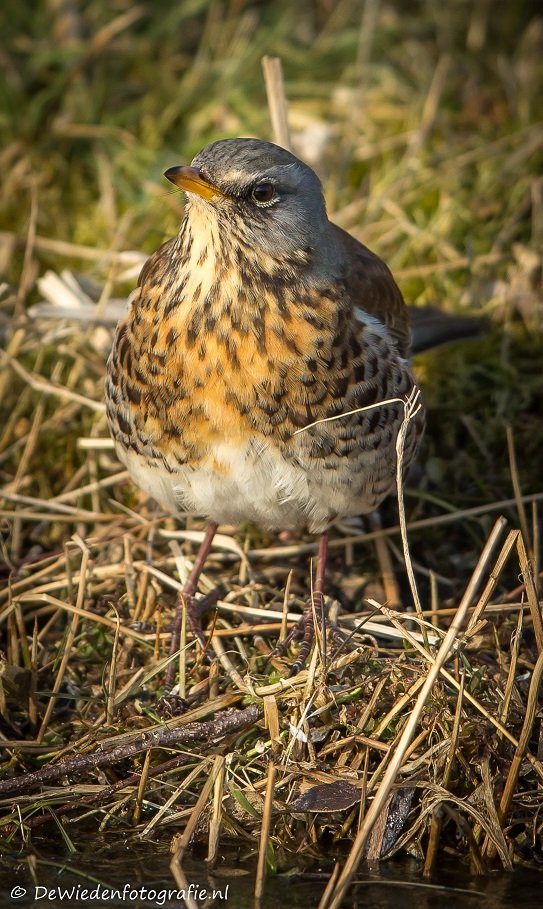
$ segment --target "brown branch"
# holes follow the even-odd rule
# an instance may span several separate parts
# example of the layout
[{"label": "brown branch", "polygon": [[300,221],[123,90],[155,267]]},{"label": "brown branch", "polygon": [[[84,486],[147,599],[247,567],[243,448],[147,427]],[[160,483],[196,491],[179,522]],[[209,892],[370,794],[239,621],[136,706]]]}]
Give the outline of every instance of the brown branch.
[{"label": "brown branch", "polygon": [[[111,798],[123,789],[139,784],[141,780],[141,769],[115,783],[104,787],[97,792],[82,796],[70,802],[54,807],[54,816],[58,817],[67,815],[86,806],[97,806]],[[191,755],[184,754],[152,767],[152,779],[156,780],[159,775],[184,765],[192,759]],[[24,823],[25,827],[33,829],[53,820],[53,812],[37,815],[25,819]]]},{"label": "brown branch", "polygon": [[80,756],[53,766],[45,767],[38,771],[0,782],[0,794],[11,795],[25,793],[40,784],[53,782],[64,776],[76,774],[99,767],[108,766],[153,748],[164,747],[181,744],[185,745],[205,739],[208,745],[231,733],[239,731],[257,722],[262,714],[261,708],[253,704],[243,710],[238,711],[231,710],[221,713],[213,720],[200,723],[194,722],[175,730],[166,727],[143,733],[130,743],[103,752]]}]

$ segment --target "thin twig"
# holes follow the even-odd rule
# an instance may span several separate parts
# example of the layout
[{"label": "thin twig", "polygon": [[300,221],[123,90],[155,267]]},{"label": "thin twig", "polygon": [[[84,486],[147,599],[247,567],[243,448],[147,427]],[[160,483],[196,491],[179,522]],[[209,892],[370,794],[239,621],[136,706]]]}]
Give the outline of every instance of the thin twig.
[{"label": "thin twig", "polygon": [[264,894],[269,837],[270,832],[273,803],[274,788],[276,773],[276,767],[273,761],[269,761],[265,797],[262,816],[258,858],[255,888],[255,899],[260,900]]},{"label": "thin twig", "polygon": [[288,116],[287,103],[285,95],[281,59],[277,57],[263,56],[262,62],[267,94],[268,105],[270,112],[274,142],[287,150],[291,150],[291,143],[288,125]]}]

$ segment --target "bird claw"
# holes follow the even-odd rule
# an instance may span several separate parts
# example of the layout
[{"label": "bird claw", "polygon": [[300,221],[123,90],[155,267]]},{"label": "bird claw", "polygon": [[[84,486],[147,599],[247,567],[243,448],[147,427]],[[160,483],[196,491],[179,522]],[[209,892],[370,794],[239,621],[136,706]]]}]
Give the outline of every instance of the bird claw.
[{"label": "bird claw", "polygon": [[295,641],[301,641],[297,658],[289,670],[288,677],[294,677],[304,668],[310,653],[315,637],[315,615],[317,615],[320,627],[325,628],[327,620],[324,614],[322,597],[313,595],[306,603],[301,617],[290,630],[284,640],[278,643],[269,655],[268,660],[278,657],[284,657],[291,643]]},{"label": "bird claw", "polygon": [[205,652],[208,645],[204,634],[202,622],[202,617],[205,607],[201,601],[196,600],[194,596],[187,596],[183,598],[187,624],[188,628],[200,646],[201,650]]},{"label": "bird claw", "polygon": [[[179,596],[178,608],[175,615],[172,630],[172,645],[170,651],[170,655],[179,649],[181,634],[181,619],[183,610],[185,610],[188,629],[198,643],[202,654],[202,659],[206,658],[209,647],[210,637],[205,636],[202,623],[202,617],[205,611],[215,604],[224,594],[225,589],[223,585],[219,585],[207,595],[197,600],[194,595],[182,592]],[[169,664],[165,682],[165,690],[168,694],[174,686],[176,668],[175,661]]]}]

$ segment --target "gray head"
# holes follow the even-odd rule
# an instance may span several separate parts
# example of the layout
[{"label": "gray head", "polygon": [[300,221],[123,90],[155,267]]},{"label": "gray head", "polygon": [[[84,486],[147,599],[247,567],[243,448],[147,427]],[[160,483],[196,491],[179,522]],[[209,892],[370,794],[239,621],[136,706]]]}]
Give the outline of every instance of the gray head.
[{"label": "gray head", "polygon": [[203,206],[256,252],[261,247],[273,254],[292,254],[302,250],[313,251],[328,228],[328,223],[321,183],[312,169],[281,147],[256,139],[226,139],[210,144],[194,157],[190,167],[174,167],[165,172],[165,176],[188,193],[191,205]]}]

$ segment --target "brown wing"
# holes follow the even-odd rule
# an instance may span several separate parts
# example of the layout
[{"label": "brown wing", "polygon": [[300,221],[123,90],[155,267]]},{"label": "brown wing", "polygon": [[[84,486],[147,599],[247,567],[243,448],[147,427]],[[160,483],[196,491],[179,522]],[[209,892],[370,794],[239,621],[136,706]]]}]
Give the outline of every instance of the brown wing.
[{"label": "brown wing", "polygon": [[349,265],[345,278],[346,289],[352,300],[353,305],[375,317],[385,325],[396,342],[399,352],[403,357],[408,355],[410,343],[409,312],[402,295],[389,269],[383,261],[366,247],[349,234],[337,226],[332,224],[337,239],[345,250],[345,257]]}]

